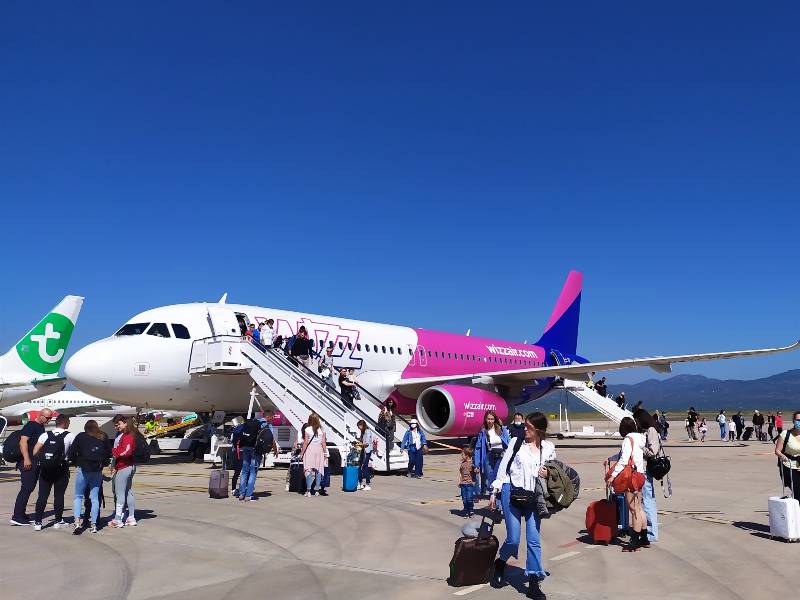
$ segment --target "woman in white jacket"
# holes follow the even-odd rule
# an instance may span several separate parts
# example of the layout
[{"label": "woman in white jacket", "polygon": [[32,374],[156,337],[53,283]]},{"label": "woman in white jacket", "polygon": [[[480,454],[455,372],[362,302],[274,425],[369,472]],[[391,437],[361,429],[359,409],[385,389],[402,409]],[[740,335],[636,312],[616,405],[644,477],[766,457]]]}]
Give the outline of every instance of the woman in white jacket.
[{"label": "woman in white jacket", "polygon": [[520,488],[530,493],[535,493],[538,477],[547,477],[547,468],[543,466],[547,461],[557,458],[554,444],[545,439],[548,422],[546,416],[539,411],[528,415],[525,420],[525,435],[524,440],[517,439],[507,447],[497,470],[497,479],[491,484],[490,509],[495,511],[497,504],[496,497],[499,491],[506,522],[506,539],[499,551],[499,557],[495,562],[495,567],[492,583],[492,587],[502,587],[504,583],[504,573],[507,560],[512,557],[518,558],[518,549],[521,537],[522,518],[525,518],[526,541],[527,549],[525,572],[529,580],[527,597],[542,600],[546,598],[540,587],[540,583],[549,574],[543,569],[541,549],[540,518],[535,506],[521,508],[511,503],[511,490]]},{"label": "woman in white jacket", "polygon": [[[611,485],[616,478],[621,473],[632,457],[634,466],[637,472],[646,475],[645,463],[643,454],[646,442],[645,435],[637,432],[637,425],[633,418],[626,417],[620,422],[619,433],[623,438],[620,457],[614,468],[606,477],[606,484]],[[637,490],[631,490],[624,492],[631,517],[630,526],[633,531],[630,543],[623,547],[623,552],[636,552],[642,547],[649,547],[649,542],[647,536],[647,519],[643,508],[641,488]]]}]

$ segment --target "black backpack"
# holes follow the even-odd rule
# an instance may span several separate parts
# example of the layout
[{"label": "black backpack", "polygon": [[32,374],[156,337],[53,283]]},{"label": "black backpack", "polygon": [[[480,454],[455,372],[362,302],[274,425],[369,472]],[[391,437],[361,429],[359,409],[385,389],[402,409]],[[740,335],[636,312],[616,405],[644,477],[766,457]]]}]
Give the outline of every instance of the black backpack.
[{"label": "black backpack", "polygon": [[149,444],[145,437],[139,434],[140,435],[135,435],[135,446],[133,456],[135,464],[141,464],[149,462],[151,454]]},{"label": "black backpack", "polygon": [[261,430],[257,437],[254,447],[254,455],[262,456],[270,451],[273,447],[274,437],[272,432],[269,427],[266,427]]},{"label": "black backpack", "polygon": [[74,464],[78,464],[78,454],[80,450],[80,460],[85,466],[86,470],[94,472],[101,471],[104,466],[108,466],[111,457],[108,447],[107,442],[84,433],[85,438],[76,438],[71,448],[68,456]]},{"label": "black backpack", "polygon": [[67,431],[57,434],[51,431],[47,433],[47,438],[42,446],[40,453],[40,463],[43,470],[50,471],[62,469],[66,466],[65,448],[64,439],[70,433]]},{"label": "black backpack", "polygon": [[15,463],[23,459],[20,447],[21,430],[16,430],[7,437],[3,445],[3,459],[9,463]]},{"label": "black backpack", "polygon": [[253,418],[246,422],[239,438],[239,447],[249,447],[251,448],[255,446],[261,427],[261,422],[257,419]]}]

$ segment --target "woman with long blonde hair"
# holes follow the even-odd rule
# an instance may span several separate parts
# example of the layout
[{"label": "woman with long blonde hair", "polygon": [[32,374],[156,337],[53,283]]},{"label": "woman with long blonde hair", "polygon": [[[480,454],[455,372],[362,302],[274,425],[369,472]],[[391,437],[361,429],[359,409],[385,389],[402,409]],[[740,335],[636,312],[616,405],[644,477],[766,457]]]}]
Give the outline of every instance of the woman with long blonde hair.
[{"label": "woman with long blonde hair", "polygon": [[306,497],[318,494],[321,486],[321,477],[324,472],[325,452],[327,445],[326,436],[318,415],[312,412],[309,417],[308,424],[302,431],[303,440],[302,455],[306,480]]}]

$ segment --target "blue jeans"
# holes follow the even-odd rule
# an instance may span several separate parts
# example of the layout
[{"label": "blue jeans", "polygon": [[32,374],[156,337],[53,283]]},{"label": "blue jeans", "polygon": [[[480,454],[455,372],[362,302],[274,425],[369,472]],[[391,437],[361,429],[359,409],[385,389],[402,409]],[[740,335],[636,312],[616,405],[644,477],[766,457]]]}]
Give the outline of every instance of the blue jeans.
[{"label": "blue jeans", "polygon": [[409,464],[408,462],[408,472],[413,474],[418,477],[422,477],[423,461],[423,453],[422,449],[417,449],[413,446],[408,449]]},{"label": "blue jeans", "polygon": [[369,466],[370,462],[371,452],[362,451],[361,456],[361,462],[359,468],[359,484],[362,480],[366,480],[366,485],[370,485],[370,468]]},{"label": "blue jeans", "polygon": [[472,513],[474,508],[474,495],[475,487],[473,483],[467,484],[460,484],[460,489],[464,512],[468,513]]},{"label": "blue jeans", "polygon": [[321,481],[322,475],[316,469],[312,469],[310,473],[305,476],[306,480],[306,491],[310,492],[314,491],[316,494],[320,489],[321,485]]},{"label": "blue jeans", "polygon": [[102,481],[102,471],[83,471],[79,466],[76,471],[74,494],[73,512],[75,523],[80,523],[83,510],[84,499],[87,491],[89,495],[91,504],[90,519],[90,524],[97,524],[100,510],[99,492]]},{"label": "blue jeans", "polygon": [[497,458],[494,457],[490,451],[483,465],[481,471],[481,494],[486,494],[491,485],[497,477],[497,470],[502,459],[502,456]]},{"label": "blue jeans", "polygon": [[724,424],[719,424],[720,432],[720,437],[723,442],[726,438],[726,425]]},{"label": "blue jeans", "polygon": [[252,497],[254,491],[259,465],[262,458],[254,453],[254,448],[248,447],[242,447],[240,451],[242,466],[239,483],[239,498],[248,498]]},{"label": "blue jeans", "polygon": [[654,483],[652,476],[647,475],[646,481],[642,490],[643,508],[647,518],[648,537],[649,541],[654,542],[658,540],[658,522]]},{"label": "blue jeans", "polygon": [[499,551],[499,558],[506,562],[511,556],[518,558],[518,549],[521,537],[521,521],[524,516],[526,525],[526,542],[527,546],[525,576],[536,576],[540,581],[550,574],[543,569],[542,561],[540,528],[541,520],[534,509],[520,509],[510,504],[510,484],[505,483],[501,491],[501,503],[505,516],[507,537]]}]

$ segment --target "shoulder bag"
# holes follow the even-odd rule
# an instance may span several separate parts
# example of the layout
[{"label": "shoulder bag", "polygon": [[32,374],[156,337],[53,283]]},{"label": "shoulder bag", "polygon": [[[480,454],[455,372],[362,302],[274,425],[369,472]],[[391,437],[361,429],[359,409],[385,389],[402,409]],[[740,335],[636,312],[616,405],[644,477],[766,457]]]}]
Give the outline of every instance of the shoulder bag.
[{"label": "shoulder bag", "polygon": [[[536,505],[536,495],[535,491],[515,486],[511,484],[510,495],[510,504],[522,510],[535,509]],[[511,466],[517,454],[522,447],[523,441],[521,438],[516,438],[516,442],[507,467],[507,474],[510,475]],[[542,452],[540,447],[540,465],[541,463]]]},{"label": "shoulder bag", "polygon": [[[645,475],[637,470],[633,460],[634,443],[632,438],[628,438],[631,442],[631,453],[628,462],[619,474],[612,480],[611,485],[615,493],[620,494],[627,492],[640,492],[644,485],[646,480]],[[610,476],[613,470],[609,469],[608,475]]]}]

